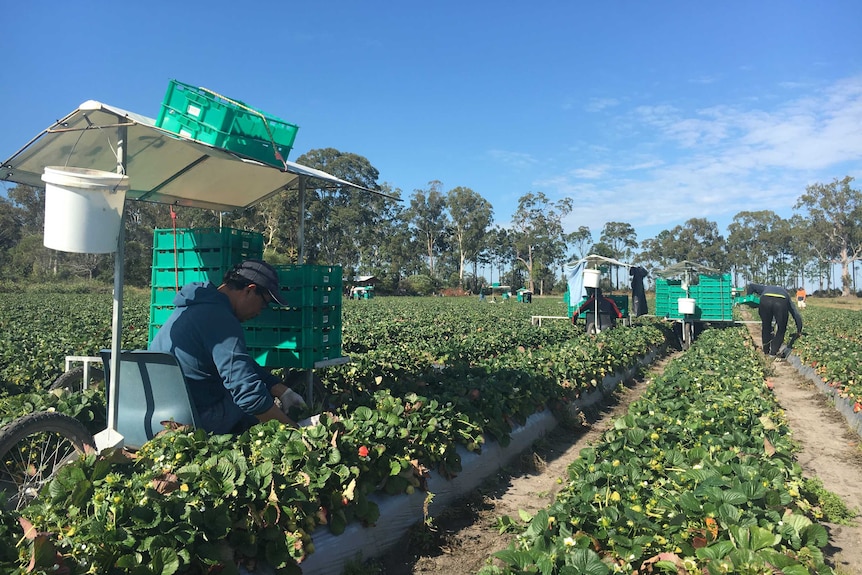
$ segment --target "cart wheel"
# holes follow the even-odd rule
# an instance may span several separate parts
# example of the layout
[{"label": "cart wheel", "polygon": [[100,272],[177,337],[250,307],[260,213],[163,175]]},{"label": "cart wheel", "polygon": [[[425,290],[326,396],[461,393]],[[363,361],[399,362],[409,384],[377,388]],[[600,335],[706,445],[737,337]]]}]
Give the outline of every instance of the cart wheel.
[{"label": "cart wheel", "polygon": [[[49,386],[48,390],[65,389],[71,392],[76,392],[84,390],[84,366],[77,366],[62,374]],[[104,373],[100,368],[90,367],[89,374],[89,380],[86,387],[100,386],[104,381]]]},{"label": "cart wheel", "polygon": [[54,474],[59,467],[74,460],[87,450],[95,450],[95,440],[82,423],[72,417],[56,412],[37,412],[17,418],[0,429],[0,492],[3,496],[0,506],[10,510],[20,510],[36,497],[42,487]]},{"label": "cart wheel", "polygon": [[685,350],[689,349],[694,339],[694,324],[690,322],[683,322],[681,328],[681,335],[682,349]]}]

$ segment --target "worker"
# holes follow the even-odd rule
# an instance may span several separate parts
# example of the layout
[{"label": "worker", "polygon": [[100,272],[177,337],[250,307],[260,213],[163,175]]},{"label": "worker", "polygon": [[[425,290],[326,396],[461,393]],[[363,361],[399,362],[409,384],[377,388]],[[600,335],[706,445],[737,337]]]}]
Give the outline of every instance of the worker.
[{"label": "worker", "polygon": [[648,309],[645,292],[644,280],[650,274],[644,267],[629,267],[629,273],[631,277],[632,301],[632,310],[630,315],[637,317],[648,313]]},{"label": "worker", "polygon": [[[803,325],[802,318],[788,291],[784,287],[751,283],[747,287],[747,295],[756,294],[760,296],[759,310],[762,326],[762,337],[763,353],[776,357],[783,343],[790,314],[792,315],[797,327],[797,337],[802,335]],[[773,320],[777,326],[773,334]]]},{"label": "worker", "polygon": [[[149,349],[171,353],[176,357],[187,382],[189,392],[198,414],[200,427],[214,434],[241,433],[256,423],[274,419],[292,426],[297,425],[287,414],[290,407],[303,404],[302,398],[278,378],[258,364],[248,352],[241,323],[257,316],[271,303],[287,305],[280,291],[277,271],[263,260],[249,259],[236,265],[226,273],[219,287],[210,282],[186,284],[177,294],[173,302],[176,308],[154,337]],[[279,399],[280,406],[276,405],[275,398]]]},{"label": "worker", "polygon": [[806,292],[803,287],[799,287],[796,292],[797,304],[798,309],[804,309],[806,306]]},{"label": "worker", "polygon": [[622,314],[614,300],[608,297],[603,295],[600,288],[587,288],[588,299],[573,313],[572,320],[575,324],[579,315],[585,312],[595,312],[597,298],[598,302],[599,315],[606,314],[611,318],[611,327],[616,326],[616,320],[622,318]]}]

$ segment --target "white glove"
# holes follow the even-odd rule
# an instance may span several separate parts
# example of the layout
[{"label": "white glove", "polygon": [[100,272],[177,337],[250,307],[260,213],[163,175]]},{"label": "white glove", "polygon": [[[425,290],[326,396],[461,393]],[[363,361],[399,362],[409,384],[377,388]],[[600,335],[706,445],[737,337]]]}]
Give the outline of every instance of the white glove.
[{"label": "white glove", "polygon": [[298,406],[306,407],[306,403],[302,397],[302,396],[290,389],[287,389],[280,397],[281,409],[286,414],[291,407]]},{"label": "white glove", "polygon": [[319,414],[305,419],[298,422],[299,427],[304,427],[315,426],[319,424],[320,416]]}]

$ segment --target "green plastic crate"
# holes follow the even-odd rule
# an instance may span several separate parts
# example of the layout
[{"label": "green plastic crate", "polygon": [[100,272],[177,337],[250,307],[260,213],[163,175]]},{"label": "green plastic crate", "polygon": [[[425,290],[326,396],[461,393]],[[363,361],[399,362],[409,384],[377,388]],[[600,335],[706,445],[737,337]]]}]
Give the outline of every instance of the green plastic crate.
[{"label": "green plastic crate", "polygon": [[219,286],[224,276],[224,270],[222,266],[216,267],[191,269],[159,268],[153,268],[151,284],[152,288],[162,288],[181,287],[189,283],[196,282],[205,282],[210,281]]},{"label": "green plastic crate", "polygon": [[156,126],[175,134],[236,153],[278,167],[283,167],[283,163],[276,155],[276,150],[284,161],[292,149],[298,130],[297,126],[249,106],[243,102],[219,95],[205,88],[196,87],[171,79],[156,122]]},{"label": "green plastic crate", "polygon": [[[607,295],[614,301],[621,313],[623,318],[627,318],[629,315],[629,297],[626,295]],[[568,315],[571,316],[587,301],[587,297],[582,298],[576,305],[569,304],[569,292],[567,291],[564,297],[565,302],[567,303]],[[587,311],[583,311],[578,317],[583,320],[586,317]]]},{"label": "green plastic crate", "polygon": [[291,349],[316,348],[326,347],[341,343],[341,329],[325,329],[313,327],[300,327],[282,326],[278,327],[258,326],[246,326],[244,330],[247,347],[254,348]]},{"label": "green plastic crate", "polygon": [[337,305],[341,305],[342,301],[342,294],[340,288],[307,286],[299,287],[291,287],[281,286],[281,293],[285,300],[288,307],[296,308],[299,307],[323,307]]},{"label": "green plastic crate", "polygon": [[[659,277],[656,282],[656,315],[672,319],[692,319],[702,321],[733,321],[732,308],[733,304],[732,289],[730,274],[715,275],[701,274],[697,284],[689,286],[688,296],[682,286],[681,280],[669,280]],[[677,299],[688,297],[695,299],[695,314],[688,316],[679,313]]]},{"label": "green plastic crate", "polygon": [[154,239],[153,246],[154,250],[186,250],[233,249],[246,250],[260,258],[263,251],[263,235],[258,232],[225,227],[221,228],[211,227],[213,228],[158,228],[154,230]]},{"label": "green plastic crate", "polygon": [[324,306],[290,307],[269,307],[263,310],[260,315],[247,322],[251,325],[259,327],[272,326],[305,327],[330,328],[341,325],[341,306],[335,305],[328,305]]},{"label": "green plastic crate", "polygon": [[189,85],[175,80],[170,80],[156,123],[158,127],[177,133],[168,127],[172,121],[179,117],[193,118],[201,124],[222,131],[228,131],[231,127],[238,109],[237,105],[228,102],[201,88]]},{"label": "green plastic crate", "polygon": [[288,289],[307,286],[326,287],[338,287],[340,292],[342,284],[342,270],[341,266],[320,265],[302,264],[304,265],[292,264],[275,266],[282,289]]},{"label": "green plastic crate", "polygon": [[342,354],[340,344],[327,347],[319,348],[285,349],[265,349],[249,348],[249,352],[261,366],[274,368],[281,367],[300,369],[312,369],[316,362],[325,361],[340,358]]}]

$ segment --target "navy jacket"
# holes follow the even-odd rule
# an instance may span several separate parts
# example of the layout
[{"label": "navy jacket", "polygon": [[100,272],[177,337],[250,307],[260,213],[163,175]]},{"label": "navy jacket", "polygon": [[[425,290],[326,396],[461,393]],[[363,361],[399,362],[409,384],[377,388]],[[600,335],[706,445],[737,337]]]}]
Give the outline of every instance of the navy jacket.
[{"label": "navy jacket", "polygon": [[176,357],[185,377],[203,428],[217,434],[241,432],[259,421],[254,416],[271,408],[274,402],[269,389],[280,380],[256,363],[247,350],[242,325],[234,314],[227,296],[218,291],[214,283],[190,283],[180,290],[174,300],[175,310],[158,332],[150,345],[151,350],[170,352]]},{"label": "navy jacket", "polygon": [[803,326],[802,318],[794,302],[795,300],[785,288],[778,286],[766,285],[751,283],[747,287],[748,294],[755,293],[763,297],[772,297],[785,298],[788,303],[789,311],[795,322],[797,327],[797,332],[802,332]]}]

